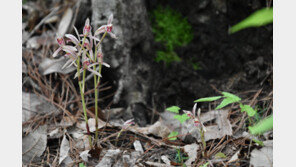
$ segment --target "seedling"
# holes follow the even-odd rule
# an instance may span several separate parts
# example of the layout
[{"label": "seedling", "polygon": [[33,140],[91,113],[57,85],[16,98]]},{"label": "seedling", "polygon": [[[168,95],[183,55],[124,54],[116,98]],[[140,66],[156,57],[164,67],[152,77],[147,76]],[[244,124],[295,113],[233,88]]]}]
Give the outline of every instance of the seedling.
[{"label": "seedling", "polygon": [[215,108],[217,110],[222,108],[230,104],[237,103],[240,105],[241,111],[242,112],[246,112],[250,117],[254,116],[257,112],[257,111],[253,109],[250,105],[245,105],[241,103],[241,98],[233,94],[226,92],[222,92],[222,95],[224,96],[218,96],[202,98],[196,100],[193,102],[209,102],[218,100],[222,98],[224,98],[220,104]]},{"label": "seedling", "polygon": [[209,163],[210,162],[208,162],[204,164],[199,166],[200,167],[207,167]]},{"label": "seedling", "polygon": [[129,119],[131,120],[128,120],[125,122],[124,123],[122,126],[122,128],[119,133],[118,132],[117,138],[119,138],[122,132],[128,129],[128,127],[129,127],[134,124],[135,124],[133,120],[134,119]]},{"label": "seedling", "polygon": [[[226,92],[222,92],[222,95],[224,96],[218,96],[202,98],[196,100],[193,102],[209,102],[218,100],[222,98],[224,98],[220,104],[216,107],[216,110],[220,109],[230,104],[234,103],[238,103],[242,112],[246,112],[249,117],[249,118],[255,116],[257,113],[257,111],[255,110],[249,105],[242,104],[241,100],[242,99],[237,96],[233,94]],[[272,129],[273,125],[273,116],[271,116],[266,118],[254,126],[249,126],[249,131],[250,129],[251,134],[255,135],[257,134],[261,134],[267,131]]]},{"label": "seedling", "polygon": [[[77,70],[74,78],[78,78],[78,83],[80,91],[81,98],[84,115],[89,142],[90,147],[92,148],[92,140],[89,128],[84,95],[86,86],[85,84],[86,70],[94,74],[95,100],[95,122],[96,129],[95,136],[95,140],[97,143],[98,135],[98,86],[100,82],[102,65],[109,67],[111,66],[104,62],[103,61],[103,56],[101,44],[107,33],[113,38],[116,38],[115,34],[112,33],[112,27],[113,13],[109,17],[107,25],[102,26],[96,30],[94,36],[93,36],[91,31],[92,27],[91,27],[89,19],[86,20],[83,30],[83,34],[79,34],[76,28],[74,27],[77,37],[71,34],[66,34],[65,36],[68,40],[65,42],[64,37],[57,35],[57,41],[60,47],[54,52],[52,56],[56,57],[60,51],[65,51],[65,57],[69,58],[69,59],[62,68],[66,68],[73,65],[77,67]],[[99,71],[97,71],[96,65],[100,66],[99,67]],[[103,34],[101,38],[96,38]],[[70,45],[65,43],[71,43]],[[82,78],[80,77],[82,72]]]},{"label": "seedling", "polygon": [[177,138],[177,137],[179,133],[177,131],[173,131],[169,134],[168,139],[169,140],[173,141],[178,139]]},{"label": "seedling", "polygon": [[79,163],[79,167],[87,167],[83,164],[85,163]]},{"label": "seedling", "polygon": [[[182,153],[180,148],[178,148],[180,147],[176,148],[177,153],[175,157],[175,161],[178,163],[181,163],[182,165],[183,166],[187,166],[184,164],[184,160],[186,160],[189,158],[183,155],[185,154]],[[169,134],[168,139],[169,140],[173,141],[178,139],[177,138],[177,137],[179,133],[177,131],[173,131]],[[174,105],[173,107],[175,107]]]},{"label": "seedling", "polygon": [[135,124],[133,120],[134,119],[129,119],[131,120],[128,120],[125,122],[124,123],[122,126],[122,127],[117,136],[116,139],[115,145],[117,145],[118,139],[123,131],[127,130],[128,128],[129,127],[134,124]]},{"label": "seedling", "polygon": [[[200,114],[201,112],[199,108],[197,114],[196,111],[197,104],[195,104],[192,110],[192,111],[183,110],[184,114],[180,115],[175,115],[174,118],[178,120],[182,125],[186,120],[191,119],[194,121],[194,126],[198,128],[200,133],[203,147],[203,156],[204,156],[206,148],[206,144],[204,136],[204,134],[206,131],[206,129],[202,122],[201,122],[200,118]],[[179,113],[180,108],[176,106],[173,106],[166,109],[167,110],[171,112],[178,113]]]},{"label": "seedling", "polygon": [[175,157],[175,162],[183,164],[181,165],[184,166],[184,165],[187,166],[184,164],[184,160],[185,161],[190,158],[186,157],[188,156],[184,156],[186,155],[180,151],[182,150],[180,148],[176,148],[177,153]]}]

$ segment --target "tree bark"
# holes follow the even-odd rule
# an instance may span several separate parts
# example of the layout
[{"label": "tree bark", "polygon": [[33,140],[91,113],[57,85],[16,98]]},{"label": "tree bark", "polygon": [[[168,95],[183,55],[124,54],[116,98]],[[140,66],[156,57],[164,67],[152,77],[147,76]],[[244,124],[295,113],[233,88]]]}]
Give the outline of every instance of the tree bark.
[{"label": "tree bark", "polygon": [[92,0],[92,24],[95,29],[102,25],[107,23],[107,19],[112,12],[114,16],[113,25],[114,32],[118,37],[118,39],[114,40],[110,38],[105,38],[103,43],[104,61],[111,64],[111,68],[115,70],[117,79],[115,79],[118,87],[115,95],[113,101],[115,104],[123,100],[127,105],[127,110],[125,115],[126,119],[133,116],[136,122],[141,126],[145,126],[148,122],[147,103],[150,99],[149,90],[149,83],[151,83],[152,78],[151,69],[153,62],[154,64],[153,57],[151,53],[151,42],[153,38],[145,5],[143,0]]}]

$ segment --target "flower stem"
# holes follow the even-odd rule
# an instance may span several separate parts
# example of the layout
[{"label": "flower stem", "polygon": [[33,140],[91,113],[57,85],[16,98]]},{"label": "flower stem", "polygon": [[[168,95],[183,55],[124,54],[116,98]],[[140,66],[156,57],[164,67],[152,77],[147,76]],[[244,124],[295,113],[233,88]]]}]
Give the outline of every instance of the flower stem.
[{"label": "flower stem", "polygon": [[79,84],[80,90],[82,103],[83,107],[84,114],[84,118],[86,122],[86,127],[88,135],[89,142],[91,149],[92,147],[91,135],[90,132],[88,122],[87,114],[86,110],[86,106],[84,96],[83,86],[85,83],[85,77],[86,71],[84,68],[83,73],[83,79],[82,84],[80,81]]},{"label": "flower stem", "polygon": [[[99,140],[98,139],[98,100],[99,96],[98,91],[98,86],[97,86],[100,82],[100,78],[98,75],[98,81],[96,75],[94,75],[94,81],[95,97],[95,125],[96,129],[95,134],[95,141]],[[107,33],[108,32],[105,32],[100,41],[96,47],[95,51],[94,60],[96,63],[97,59],[97,49],[100,45],[102,41],[105,37]],[[102,57],[99,61],[99,74],[101,74],[102,64],[102,60],[103,62]],[[96,65],[94,65],[93,68],[93,70],[96,70]]]},{"label": "flower stem", "polygon": [[[95,141],[99,140],[98,139],[98,89],[96,88],[97,80],[96,74],[95,76],[94,74],[94,78],[95,94],[95,125],[96,129],[95,134]],[[96,68],[96,65],[93,67],[95,71]]]},{"label": "flower stem", "polygon": [[103,35],[101,39],[97,45],[98,48],[99,46],[100,45],[102,41],[105,37],[107,33],[107,30]]},{"label": "flower stem", "polygon": [[80,70],[80,56],[79,56],[83,48],[82,48],[84,44],[86,37],[85,35],[82,42],[81,48],[79,52],[77,60],[76,59],[77,65],[78,82],[78,83],[80,90],[81,98],[84,114],[84,118],[86,123],[86,127],[88,135],[89,144],[92,149],[92,143],[91,136],[89,128],[88,119],[86,110],[86,106],[84,97],[84,93],[85,77],[86,71],[84,68],[83,74],[83,78],[81,83]]},{"label": "flower stem", "polygon": [[206,149],[206,144],[204,136],[204,131],[202,127],[200,129],[201,138],[203,147],[202,155],[204,158],[206,151],[205,153]]}]

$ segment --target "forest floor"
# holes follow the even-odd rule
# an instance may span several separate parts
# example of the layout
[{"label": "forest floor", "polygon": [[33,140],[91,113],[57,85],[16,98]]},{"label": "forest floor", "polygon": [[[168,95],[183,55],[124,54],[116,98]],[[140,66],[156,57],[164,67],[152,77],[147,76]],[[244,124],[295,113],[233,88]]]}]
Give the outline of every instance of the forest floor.
[{"label": "forest floor", "polygon": [[[272,25],[244,30],[236,34],[230,35],[226,33],[229,25],[233,25],[257,9],[264,6],[264,1],[255,1],[250,4],[231,1],[220,4],[218,0],[211,3],[200,1],[161,1],[146,1],[146,6],[149,13],[158,6],[167,4],[187,17],[193,28],[194,38],[190,44],[177,50],[178,55],[182,55],[183,63],[174,63],[168,68],[160,63],[161,69],[155,76],[158,86],[153,91],[158,93],[153,98],[150,108],[146,108],[151,114],[145,114],[145,125],[137,123],[122,132],[123,119],[126,109],[124,105],[113,105],[112,100],[116,89],[111,77],[103,81],[99,88],[100,94],[99,103],[101,107],[99,111],[99,136],[97,147],[90,147],[84,121],[81,100],[77,82],[73,77],[75,68],[70,68],[65,71],[60,69],[66,60],[62,58],[54,59],[50,57],[57,45],[54,38],[56,31],[65,31],[77,22],[82,22],[77,15],[79,8],[76,1],[56,3],[38,0],[23,3],[23,35],[22,62],[23,132],[23,165],[28,166],[164,166],[262,166],[272,166],[273,135],[271,131],[255,137],[248,132],[248,126],[260,121],[273,113],[273,74]],[[174,114],[165,110],[169,106],[180,105],[183,110],[190,110],[193,106],[193,101],[199,98],[219,95],[221,91],[233,93],[241,98],[243,104],[248,104],[256,109],[258,113],[255,118],[250,119],[247,115],[239,110],[239,105],[230,105],[222,110],[213,110],[219,102],[201,103],[197,105],[202,110],[201,119],[208,131],[205,135],[206,149],[202,147],[200,134],[191,125],[190,120],[182,124],[174,119]],[[94,98],[93,93],[95,89],[89,89],[86,94],[90,130],[94,139],[95,129]],[[195,71],[188,61],[198,62],[200,69]],[[179,132],[176,140],[172,140],[168,136],[173,131]],[[83,25],[78,25],[77,29],[81,30]],[[56,10],[50,10],[57,6],[61,6]],[[197,8],[188,8],[191,4]],[[93,83],[90,78],[87,82]]]}]

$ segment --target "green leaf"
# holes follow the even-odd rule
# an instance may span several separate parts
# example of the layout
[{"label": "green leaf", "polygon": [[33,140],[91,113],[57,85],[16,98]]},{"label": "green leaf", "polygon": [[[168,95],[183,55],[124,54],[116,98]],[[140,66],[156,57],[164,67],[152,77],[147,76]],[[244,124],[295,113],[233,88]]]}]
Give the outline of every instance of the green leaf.
[{"label": "green leaf", "polygon": [[262,141],[254,139],[252,139],[253,141],[263,147],[264,145],[264,143]]},{"label": "green leaf", "polygon": [[185,121],[191,118],[186,115],[188,114],[183,114],[181,115],[176,115],[175,114],[174,119],[176,119],[180,121],[180,123],[186,122]]},{"label": "green leaf", "polygon": [[220,152],[219,152],[215,155],[215,159],[224,158],[226,158],[226,155],[224,153]]},{"label": "green leaf", "polygon": [[207,167],[209,163],[210,162],[208,162],[204,164],[199,166],[200,167]]},{"label": "green leaf", "polygon": [[85,163],[79,163],[79,167],[87,167],[83,164]]},{"label": "green leaf", "polygon": [[173,136],[178,136],[179,133],[176,131],[172,131],[169,135],[169,137],[168,135],[169,140],[175,140],[178,138]]},{"label": "green leaf", "polygon": [[229,104],[241,101],[241,100],[242,99],[237,96],[233,94],[226,92],[222,92],[224,98],[225,96],[225,99],[215,108],[217,109],[215,110],[220,109],[228,105]]},{"label": "green leaf", "polygon": [[195,103],[198,102],[208,102],[217,100],[221,98],[223,96],[216,96],[212,97],[207,97],[198,99],[194,101]]},{"label": "green leaf", "polygon": [[231,99],[235,102],[237,102],[242,101],[240,100],[242,99],[237,96],[228,92],[222,92],[223,96],[227,98]]},{"label": "green leaf", "polygon": [[247,113],[249,117],[252,117],[258,112],[256,111],[249,105],[240,105],[241,111],[242,112],[247,112]]},{"label": "green leaf", "polygon": [[234,33],[243,29],[250,27],[257,27],[265,25],[273,22],[273,8],[264,8],[259,10],[258,10],[249,16],[248,17],[237,24],[231,27],[229,30],[230,33]]},{"label": "green leaf", "polygon": [[237,101],[232,100],[234,99],[228,98],[227,98],[223,99],[223,100],[215,109],[217,110],[222,108],[228,105],[229,104],[236,102]]},{"label": "green leaf", "polygon": [[177,106],[172,106],[168,108],[165,109],[168,111],[176,113],[179,113],[180,108]]},{"label": "green leaf", "polygon": [[273,115],[268,117],[267,117],[255,125],[250,127],[250,126],[248,127],[250,131],[251,134],[255,135],[259,134],[263,134],[263,133],[272,129],[273,127]]}]

